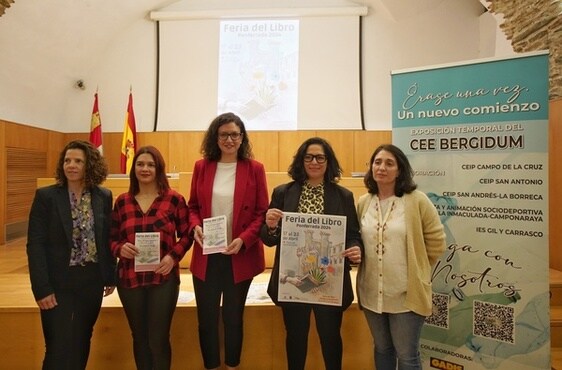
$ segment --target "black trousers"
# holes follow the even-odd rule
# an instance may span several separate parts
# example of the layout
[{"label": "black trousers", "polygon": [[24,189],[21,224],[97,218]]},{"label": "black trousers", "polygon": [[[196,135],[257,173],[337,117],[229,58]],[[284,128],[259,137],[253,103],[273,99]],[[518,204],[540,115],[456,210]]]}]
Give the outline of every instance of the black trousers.
[{"label": "black trousers", "polygon": [[81,370],[86,368],[90,349],[90,342],[94,326],[99,314],[103,297],[104,286],[98,264],[92,263],[85,266],[70,267],[67,282],[62,286],[55,288],[56,307],[48,310],[41,310],[41,319],[46,348],[42,370]]},{"label": "black trousers", "polygon": [[117,288],[132,333],[134,358],[138,370],[169,370],[171,366],[171,357],[170,330],[173,316],[176,306],[179,293],[179,282],[173,277],[163,284],[145,287],[129,288]]},{"label": "black trousers", "polygon": [[212,369],[220,366],[219,319],[221,312],[221,295],[222,297],[222,318],[224,329],[225,362],[227,366],[235,367],[240,364],[243,336],[243,315],[246,299],[252,279],[246,280],[234,285],[231,257],[227,255],[214,254],[209,256],[205,282],[193,276],[194,293],[196,297],[199,332],[199,340],[205,368]]},{"label": "black trousers", "polygon": [[342,355],[343,347],[340,331],[343,315],[343,310],[334,307],[318,305],[298,304],[282,306],[283,316],[286,332],[286,347],[288,367],[289,370],[304,370],[306,361],[308,338],[310,324],[311,310],[315,314],[316,328],[320,341],[324,363],[327,370],[341,370],[342,364]]}]

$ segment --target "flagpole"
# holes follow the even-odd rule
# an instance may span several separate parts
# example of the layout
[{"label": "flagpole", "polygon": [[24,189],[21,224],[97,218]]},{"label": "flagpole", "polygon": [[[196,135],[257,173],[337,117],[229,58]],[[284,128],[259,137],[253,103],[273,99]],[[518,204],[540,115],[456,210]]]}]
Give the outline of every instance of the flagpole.
[{"label": "flagpole", "polygon": [[122,143],[121,147],[120,164],[121,173],[126,174],[130,172],[133,160],[137,147],[136,125],[133,108],[132,85],[130,87],[129,98],[125,118]]}]

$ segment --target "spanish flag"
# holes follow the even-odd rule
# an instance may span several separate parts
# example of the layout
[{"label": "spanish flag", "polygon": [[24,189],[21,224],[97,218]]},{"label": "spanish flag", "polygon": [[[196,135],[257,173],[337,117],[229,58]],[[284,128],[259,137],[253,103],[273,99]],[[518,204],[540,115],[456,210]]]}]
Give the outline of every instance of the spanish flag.
[{"label": "spanish flag", "polygon": [[98,96],[97,91],[94,95],[95,99],[94,100],[93,110],[91,120],[91,126],[90,131],[89,140],[99,151],[103,156],[102,137],[102,131],[101,122],[98,105]]},{"label": "spanish flag", "polygon": [[137,140],[135,119],[133,109],[133,105],[132,92],[130,92],[129,97],[127,110],[124,125],[123,137],[122,141],[121,150],[121,162],[120,160],[121,173],[128,174],[131,168],[134,155],[137,148]]}]

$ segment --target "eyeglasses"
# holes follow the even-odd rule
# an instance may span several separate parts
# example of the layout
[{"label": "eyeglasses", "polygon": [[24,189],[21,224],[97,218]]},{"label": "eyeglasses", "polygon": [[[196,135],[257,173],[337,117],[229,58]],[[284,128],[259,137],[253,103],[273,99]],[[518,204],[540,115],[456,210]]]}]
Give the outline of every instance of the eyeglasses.
[{"label": "eyeglasses", "polygon": [[219,140],[223,141],[227,141],[229,137],[232,141],[237,141],[241,139],[243,135],[243,133],[237,132],[234,132],[230,133],[220,133],[218,134]]},{"label": "eyeglasses", "polygon": [[322,164],[326,162],[327,158],[327,156],[323,154],[314,155],[310,154],[305,154],[304,157],[304,162],[311,162],[315,159],[318,164]]}]

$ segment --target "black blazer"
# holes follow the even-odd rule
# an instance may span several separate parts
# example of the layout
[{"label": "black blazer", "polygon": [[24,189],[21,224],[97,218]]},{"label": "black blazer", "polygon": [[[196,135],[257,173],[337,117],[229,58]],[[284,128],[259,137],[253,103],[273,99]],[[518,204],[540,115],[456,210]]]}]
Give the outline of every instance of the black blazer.
[{"label": "black blazer", "polygon": [[[324,214],[347,216],[346,229],[346,248],[357,245],[363,250],[363,247],[353,194],[351,191],[334,183],[326,183],[324,186]],[[273,191],[271,202],[268,208],[277,208],[283,211],[290,212],[297,212],[299,199],[302,191],[302,186],[295,181],[278,186]],[[279,267],[280,249],[278,245],[280,241],[280,235],[271,236],[268,232],[268,226],[264,224],[260,232],[260,236],[263,242],[268,246],[277,246],[275,254],[274,265],[268,286],[268,294],[276,305],[298,305],[303,303],[278,302]],[[351,283],[350,272],[351,268],[348,259],[346,259],[343,286],[342,306],[336,309],[346,309],[352,302],[354,297]]]},{"label": "black blazer", "polygon": [[[70,200],[68,187],[59,185],[51,185],[37,190],[30,210],[27,243],[27,251],[30,277],[34,299],[39,300],[55,292],[56,288],[65,280],[68,272],[72,245],[72,218],[70,210]],[[116,259],[111,255],[109,240],[110,218],[112,207],[112,194],[110,190],[96,185],[91,190],[92,204],[94,219],[95,237],[99,264],[105,286],[116,286]]]}]

